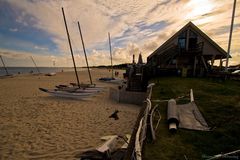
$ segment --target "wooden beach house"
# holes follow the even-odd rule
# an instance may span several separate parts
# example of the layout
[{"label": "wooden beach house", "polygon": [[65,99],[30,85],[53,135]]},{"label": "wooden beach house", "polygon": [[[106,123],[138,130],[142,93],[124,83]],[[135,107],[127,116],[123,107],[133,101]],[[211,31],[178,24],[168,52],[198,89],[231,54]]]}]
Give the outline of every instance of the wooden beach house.
[{"label": "wooden beach house", "polygon": [[215,60],[220,60],[220,66],[222,65],[222,61],[227,57],[227,53],[215,42],[195,25],[191,21],[169,39],[158,48],[150,55],[149,55],[147,59],[147,63],[148,69],[151,75],[178,74],[184,76],[202,76],[212,71],[213,65]]}]

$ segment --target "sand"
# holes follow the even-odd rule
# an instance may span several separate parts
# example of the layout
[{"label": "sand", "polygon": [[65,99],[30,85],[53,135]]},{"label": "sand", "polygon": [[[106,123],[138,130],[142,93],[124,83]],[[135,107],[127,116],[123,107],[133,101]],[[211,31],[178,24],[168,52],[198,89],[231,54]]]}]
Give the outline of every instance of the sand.
[{"label": "sand", "polygon": [[[0,79],[0,159],[76,159],[74,156],[88,149],[94,148],[102,144],[100,137],[115,134],[127,134],[131,133],[139,111],[140,107],[135,105],[125,104],[120,104],[108,98],[109,91],[108,89],[94,97],[89,101],[74,100],[64,99],[52,97],[45,93],[38,90],[39,87],[48,88],[52,88],[56,85],[61,84],[67,84],[70,82],[75,82],[74,72],[63,72],[51,77],[40,75],[36,76],[32,75],[19,75],[12,78]],[[104,85],[108,88],[115,85],[97,82],[97,78],[110,75],[109,70],[97,69],[92,70],[93,79],[97,84]],[[79,74],[81,82],[88,82],[87,71],[81,71]],[[119,120],[110,119],[108,116],[117,109],[119,112]]]}]

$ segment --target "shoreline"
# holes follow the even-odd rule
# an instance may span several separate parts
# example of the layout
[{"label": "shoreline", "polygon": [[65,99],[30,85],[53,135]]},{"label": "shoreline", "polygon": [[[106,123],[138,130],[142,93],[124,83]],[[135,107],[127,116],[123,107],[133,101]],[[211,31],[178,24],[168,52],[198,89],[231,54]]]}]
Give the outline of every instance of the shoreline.
[{"label": "shoreline", "polygon": [[[44,71],[39,73],[35,71],[32,73],[31,74],[31,70],[35,70],[37,69],[33,67],[20,67],[20,70],[18,71],[11,71],[11,69],[19,69],[19,67],[9,67],[7,68],[11,68],[9,74],[10,75],[14,76],[23,75],[38,75],[38,74],[42,75],[50,73],[55,73],[70,72],[74,72],[74,68],[72,67],[38,67],[41,69],[49,69]],[[112,68],[106,68],[90,67],[90,71],[95,70],[108,70]],[[82,72],[87,71],[87,67],[77,67],[77,72]],[[0,72],[0,77],[9,76],[5,73],[6,72],[2,70],[2,72]],[[112,69],[115,70],[119,71],[123,71],[126,69],[121,69],[115,68],[117,69]],[[28,69],[28,71],[22,71],[23,68],[26,69]],[[57,69],[62,69],[58,71],[57,70]]]}]

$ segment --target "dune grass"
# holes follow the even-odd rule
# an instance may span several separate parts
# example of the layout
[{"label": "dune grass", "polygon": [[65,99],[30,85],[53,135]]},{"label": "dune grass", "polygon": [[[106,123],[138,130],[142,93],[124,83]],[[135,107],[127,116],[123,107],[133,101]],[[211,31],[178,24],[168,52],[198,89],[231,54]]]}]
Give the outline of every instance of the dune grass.
[{"label": "dune grass", "polygon": [[[166,119],[167,107],[167,102],[162,102],[158,103],[162,119],[157,130],[157,139],[154,143],[148,138],[145,146],[144,147],[144,159],[147,160],[159,159],[163,160],[176,159],[204,159],[210,156],[235,150],[240,149],[240,81],[226,81],[206,79],[188,78],[169,77],[167,78],[157,78],[152,80],[156,85],[154,86],[152,99],[159,99],[163,100],[177,97],[183,95],[188,94],[190,89],[192,88],[194,93],[195,102],[205,118],[209,126],[214,128],[210,132],[179,129],[176,134],[172,134],[168,131],[168,127]],[[178,103],[188,102],[189,98],[178,100]]]}]

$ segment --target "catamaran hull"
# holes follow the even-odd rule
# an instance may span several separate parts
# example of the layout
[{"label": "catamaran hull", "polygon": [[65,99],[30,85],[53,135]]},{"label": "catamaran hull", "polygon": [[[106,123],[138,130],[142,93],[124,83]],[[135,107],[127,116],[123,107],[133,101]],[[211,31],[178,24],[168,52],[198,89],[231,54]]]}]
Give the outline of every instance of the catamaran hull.
[{"label": "catamaran hull", "polygon": [[99,78],[98,80],[102,82],[110,83],[119,84],[123,83],[125,81],[122,79],[108,78]]},{"label": "catamaran hull", "polygon": [[[98,89],[102,89],[105,87],[103,86],[98,86],[95,84],[80,84],[80,87],[85,88],[89,88],[87,89],[93,88]],[[77,87],[79,86],[75,83],[70,83],[71,87],[72,87]],[[70,87],[70,86],[65,85],[66,87]],[[64,85],[63,84],[63,86],[64,86]]]},{"label": "catamaran hull", "polygon": [[56,86],[57,90],[62,91],[70,92],[79,93],[94,93],[102,91],[101,90],[101,88],[81,88],[70,86],[66,87]]},{"label": "catamaran hull", "polygon": [[91,89],[93,90],[89,89],[82,89],[68,88],[60,88],[56,89],[56,91],[60,91],[72,93],[97,93],[101,91],[97,90]]},{"label": "catamaran hull", "polygon": [[64,91],[54,91],[42,88],[39,88],[40,90],[53,96],[58,97],[68,98],[77,99],[85,99],[94,95],[94,93],[72,93]]}]

